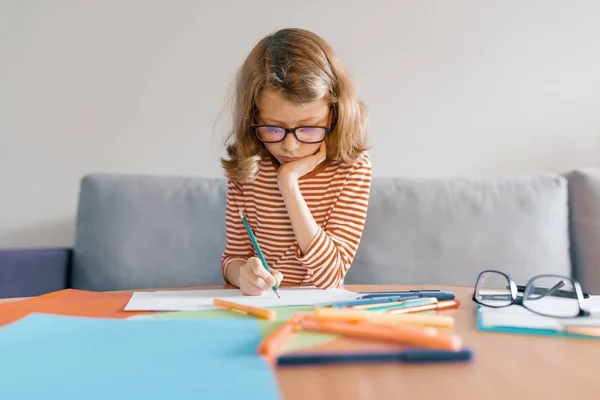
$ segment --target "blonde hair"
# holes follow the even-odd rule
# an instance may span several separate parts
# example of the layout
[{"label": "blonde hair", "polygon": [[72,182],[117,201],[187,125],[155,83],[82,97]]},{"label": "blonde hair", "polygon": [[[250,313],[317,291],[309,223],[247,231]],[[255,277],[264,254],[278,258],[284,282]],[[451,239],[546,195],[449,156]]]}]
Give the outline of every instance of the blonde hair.
[{"label": "blonde hair", "polygon": [[326,97],[333,109],[331,130],[326,139],[328,160],[351,162],[357,158],[362,151],[366,150],[367,112],[366,106],[360,98],[348,74],[344,69],[334,51],[327,42],[313,32],[300,29],[282,29],[260,40],[251,51],[239,70],[236,78],[233,117],[233,127],[226,139],[227,158],[220,159],[227,176],[234,181],[243,181],[252,180],[257,174],[260,161],[270,156],[263,143],[257,139],[251,128],[257,113],[256,100],[263,89],[274,89],[280,92],[286,99],[300,103],[310,103]]}]

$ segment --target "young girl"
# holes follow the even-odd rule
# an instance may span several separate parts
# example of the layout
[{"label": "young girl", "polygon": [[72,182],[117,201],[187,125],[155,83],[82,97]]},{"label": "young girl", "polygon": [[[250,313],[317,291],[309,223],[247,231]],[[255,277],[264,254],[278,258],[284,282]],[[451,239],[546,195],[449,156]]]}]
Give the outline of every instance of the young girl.
[{"label": "young girl", "polygon": [[[229,180],[226,204],[226,246],[222,259],[223,278],[247,295],[260,295],[275,285],[311,285],[326,289],[342,284],[357,250],[366,219],[371,182],[371,165],[366,146],[367,115],[365,107],[332,48],[315,33],[298,29],[284,29],[262,39],[249,54],[237,76],[233,131],[228,138],[227,157],[221,161]],[[265,269],[258,258],[240,217],[240,210],[246,216],[271,271]]]}]

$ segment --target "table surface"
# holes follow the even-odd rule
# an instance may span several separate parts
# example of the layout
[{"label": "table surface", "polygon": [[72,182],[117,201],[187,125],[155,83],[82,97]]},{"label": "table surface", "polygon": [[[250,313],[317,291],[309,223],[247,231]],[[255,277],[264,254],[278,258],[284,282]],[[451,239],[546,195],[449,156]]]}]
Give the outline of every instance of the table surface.
[{"label": "table surface", "polygon": [[[475,303],[471,301],[472,287],[421,285],[346,285],[345,289],[355,291],[399,290],[432,288],[453,291],[461,302],[461,308],[439,312],[440,315],[452,315],[455,319],[454,332],[462,338],[464,345],[474,350],[474,359],[471,363],[410,365],[401,364],[286,367],[275,370],[285,400],[306,399],[438,399],[511,399],[513,395],[520,399],[600,399],[600,341],[586,339],[488,332],[477,331],[475,323]],[[384,347],[389,345],[370,344],[362,340],[341,338],[309,349],[363,349],[367,346]],[[192,288],[223,288],[227,286],[212,286]]]}]

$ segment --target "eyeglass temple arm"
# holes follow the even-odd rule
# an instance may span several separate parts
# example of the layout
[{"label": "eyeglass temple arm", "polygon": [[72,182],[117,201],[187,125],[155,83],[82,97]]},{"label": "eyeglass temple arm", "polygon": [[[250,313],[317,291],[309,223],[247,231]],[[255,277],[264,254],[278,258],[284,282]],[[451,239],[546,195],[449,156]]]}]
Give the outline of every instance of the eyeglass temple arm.
[{"label": "eyeglass temple arm", "polygon": [[[534,288],[533,291],[534,294],[539,294],[539,296],[534,298],[530,298],[527,300],[538,300],[544,297],[549,296],[553,293],[557,291],[566,284],[564,280],[559,281],[559,282],[549,289],[537,287]],[[481,299],[490,300],[505,300],[511,298],[511,294],[509,293],[504,294],[500,293],[496,293],[498,294],[480,295]],[[511,289],[508,286],[507,289]]]},{"label": "eyeglass temple arm", "polygon": [[[533,294],[537,294],[540,296],[531,298],[527,299],[529,300],[538,300],[551,295],[556,292],[566,284],[564,280],[560,280],[562,281],[557,282],[554,286],[549,289],[538,287],[534,287],[532,292]],[[575,293],[572,294],[575,295]]]}]

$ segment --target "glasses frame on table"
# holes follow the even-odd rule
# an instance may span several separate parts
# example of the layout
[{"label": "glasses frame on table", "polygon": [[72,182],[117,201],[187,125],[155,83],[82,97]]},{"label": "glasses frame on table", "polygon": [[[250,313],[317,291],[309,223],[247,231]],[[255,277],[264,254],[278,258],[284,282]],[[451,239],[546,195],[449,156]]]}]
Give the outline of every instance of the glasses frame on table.
[{"label": "glasses frame on table", "polygon": [[[494,270],[483,270],[478,276],[474,288],[472,299],[475,303],[479,304],[485,307],[496,308],[502,308],[514,305],[520,306],[538,315],[556,318],[570,318],[585,317],[593,315],[588,311],[583,309],[582,306],[584,299],[584,294],[580,284],[575,280],[566,276],[551,274],[545,274],[537,275],[531,278],[524,287],[523,295],[518,294],[520,287],[506,274],[500,271]],[[562,316],[540,312],[529,307],[523,301],[536,287],[531,284],[541,278],[554,278],[572,283],[575,290],[575,297],[578,303],[579,312],[575,315],[567,316]],[[477,299],[478,288],[481,278],[487,273],[495,273],[501,275],[506,279],[510,293],[510,304],[494,305],[486,304]],[[538,299],[556,291],[555,288],[550,288],[541,296]],[[572,297],[571,292],[564,292],[570,295],[564,294],[558,297]],[[560,294],[560,289],[557,290]]]}]

